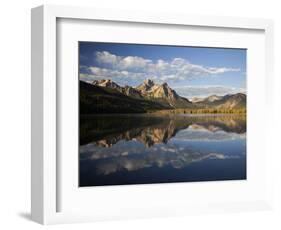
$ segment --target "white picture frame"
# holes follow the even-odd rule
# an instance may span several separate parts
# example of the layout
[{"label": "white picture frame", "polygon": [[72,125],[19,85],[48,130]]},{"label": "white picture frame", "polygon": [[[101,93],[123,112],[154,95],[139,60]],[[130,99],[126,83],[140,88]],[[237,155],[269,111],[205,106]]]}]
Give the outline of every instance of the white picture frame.
[{"label": "white picture frame", "polygon": [[[163,206],[156,203],[149,207],[135,207],[127,201],[126,207],[121,211],[109,212],[109,204],[104,210],[101,206],[96,209],[91,209],[81,206],[78,211],[66,211],[58,209],[58,199],[61,199],[58,189],[62,184],[58,177],[60,159],[57,155],[58,148],[58,114],[60,110],[57,100],[60,89],[57,84],[58,66],[58,46],[57,42],[58,36],[58,28],[57,24],[60,19],[102,21],[108,23],[117,22],[147,24],[155,26],[183,27],[188,26],[204,28],[217,28],[224,30],[241,29],[246,31],[259,31],[263,32],[264,45],[263,60],[264,72],[257,83],[257,88],[264,88],[261,97],[264,97],[263,109],[270,110],[274,105],[274,101],[272,89],[273,81],[273,24],[272,20],[206,16],[176,15],[151,12],[134,12],[62,6],[45,5],[32,9],[32,174],[32,196],[31,212],[33,220],[42,224],[51,224],[116,219],[137,218],[159,216],[183,215],[194,213],[258,210],[268,209],[272,207],[272,192],[270,138],[270,131],[272,127],[270,114],[264,113],[256,119],[265,118],[266,124],[263,130],[266,141],[260,144],[264,150],[262,157],[267,162],[259,168],[259,174],[264,176],[263,184],[258,185],[264,187],[264,193],[255,200],[242,199],[241,196],[232,200],[216,202],[206,199],[205,203],[196,202],[191,206],[171,201]],[[158,192],[165,190],[171,194],[176,190],[184,189],[180,184],[164,184],[156,186],[146,185],[146,193],[149,188]],[[119,194],[124,194],[124,189],[136,193],[144,187],[131,185],[123,187]],[[74,201],[67,206],[77,206]],[[248,106],[255,107],[254,103],[250,102]],[[221,182],[214,182],[210,188]],[[258,187],[252,187],[249,191],[253,191]],[[254,116],[249,112],[248,119]],[[254,84],[251,79],[247,84]],[[223,187],[224,183],[217,186]],[[197,185],[198,189],[202,185]],[[103,211],[97,213],[99,209]],[[217,191],[215,187],[213,192]]]}]

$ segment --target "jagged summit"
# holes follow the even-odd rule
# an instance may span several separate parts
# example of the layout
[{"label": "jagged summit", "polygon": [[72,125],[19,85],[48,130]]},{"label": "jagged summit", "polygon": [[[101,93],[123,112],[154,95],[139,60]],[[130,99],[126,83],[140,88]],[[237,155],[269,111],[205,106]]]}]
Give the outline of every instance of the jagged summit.
[{"label": "jagged summit", "polygon": [[175,99],[179,97],[174,90],[171,89],[166,82],[162,84],[158,84],[154,83],[154,81],[150,79],[146,79],[142,84],[136,87],[136,89],[140,91],[144,96],[151,98],[164,98]]},{"label": "jagged summit", "polygon": [[144,85],[145,84],[151,87],[155,85],[153,84],[155,84],[153,80],[149,79],[145,79],[144,81]]},{"label": "jagged summit", "polygon": [[168,84],[169,83],[165,82],[161,84],[157,84],[152,81],[153,80],[147,79],[142,83],[142,84],[135,88],[144,96],[142,97],[152,100],[156,100],[166,104],[174,108],[184,108],[189,107],[190,103],[191,104],[188,100],[188,99],[180,97]]},{"label": "jagged summit", "polygon": [[145,79],[143,83],[136,87],[137,90],[144,94],[145,94],[153,89],[154,86],[156,85],[153,80],[149,79]]},{"label": "jagged summit", "polygon": [[115,89],[119,89],[122,87],[120,86],[116,83],[114,82],[110,79],[103,79],[101,80],[96,80],[92,81],[92,84],[95,85],[103,87],[113,88]]},{"label": "jagged summit", "polygon": [[157,85],[154,89],[152,93],[153,93],[154,97],[159,98],[165,98],[174,99],[172,100],[179,98],[178,94],[173,90],[169,87],[167,83],[164,83],[160,85]]},{"label": "jagged summit", "polygon": [[165,82],[161,84],[156,84],[153,80],[149,79],[145,79],[143,83],[136,87],[127,86],[127,85],[123,87],[109,79],[104,79],[100,80],[96,80],[91,83],[97,86],[115,89],[116,90],[128,96],[136,98],[141,98],[149,100],[157,101],[166,106],[174,108],[184,108],[188,107],[191,103],[188,99],[180,97],[173,89],[169,87],[169,85]]},{"label": "jagged summit", "polygon": [[134,88],[130,86],[127,85],[123,87],[114,82],[110,79],[103,79],[101,80],[94,80],[92,83],[92,84],[97,86],[109,88],[114,89],[120,92],[121,93],[125,94],[125,95],[137,98],[142,98],[142,96],[140,92]]}]

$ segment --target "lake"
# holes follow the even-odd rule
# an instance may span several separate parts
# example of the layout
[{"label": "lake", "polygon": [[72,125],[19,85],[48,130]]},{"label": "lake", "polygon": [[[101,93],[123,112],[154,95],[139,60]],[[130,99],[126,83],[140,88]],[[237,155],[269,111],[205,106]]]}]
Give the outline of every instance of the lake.
[{"label": "lake", "polygon": [[141,114],[122,114],[114,115],[104,115],[80,116],[79,177],[79,186],[92,186],[138,184],[180,182],[214,181],[223,180],[246,180],[246,115],[240,115],[165,115]]}]

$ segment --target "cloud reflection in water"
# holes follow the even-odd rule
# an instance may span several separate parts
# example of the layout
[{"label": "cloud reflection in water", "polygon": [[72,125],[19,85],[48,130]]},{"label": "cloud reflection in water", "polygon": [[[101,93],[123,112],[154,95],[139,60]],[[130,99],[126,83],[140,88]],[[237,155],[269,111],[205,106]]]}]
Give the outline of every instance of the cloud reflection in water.
[{"label": "cloud reflection in water", "polygon": [[[245,118],[233,116],[223,117],[178,117],[149,117],[147,122],[147,117],[137,117],[134,123],[127,123],[119,129],[114,124],[114,119],[112,120],[113,126],[103,127],[93,127],[89,133],[96,134],[100,129],[99,137],[96,135],[87,138],[88,142],[80,147],[80,161],[93,161],[95,169],[97,175],[108,175],[124,171],[130,172],[152,167],[157,168],[170,167],[176,169],[181,169],[193,163],[208,160],[216,160],[235,159],[243,156],[244,151],[238,154],[233,154],[224,150],[219,151],[224,142],[245,143],[246,133]],[[218,151],[212,151],[211,149],[200,147],[206,144],[212,142],[218,145]],[[104,119],[110,119],[110,117],[94,118],[99,119],[97,125],[104,124]]]}]

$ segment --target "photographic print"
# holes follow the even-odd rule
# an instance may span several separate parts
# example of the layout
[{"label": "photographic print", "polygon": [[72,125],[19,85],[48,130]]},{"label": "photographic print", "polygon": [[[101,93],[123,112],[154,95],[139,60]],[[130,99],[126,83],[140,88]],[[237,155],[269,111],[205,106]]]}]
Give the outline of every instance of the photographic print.
[{"label": "photographic print", "polygon": [[141,184],[183,182],[215,181],[222,180],[246,180],[246,74],[246,49],[197,47],[179,46],[90,42],[79,42],[79,187],[95,186]]}]

